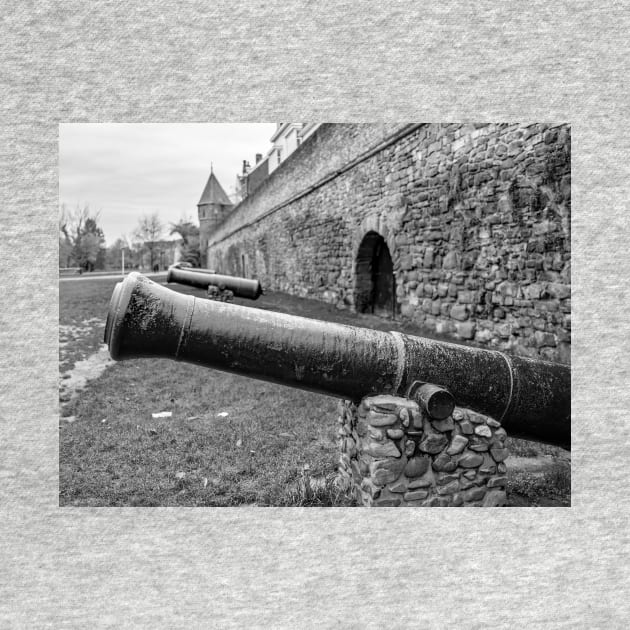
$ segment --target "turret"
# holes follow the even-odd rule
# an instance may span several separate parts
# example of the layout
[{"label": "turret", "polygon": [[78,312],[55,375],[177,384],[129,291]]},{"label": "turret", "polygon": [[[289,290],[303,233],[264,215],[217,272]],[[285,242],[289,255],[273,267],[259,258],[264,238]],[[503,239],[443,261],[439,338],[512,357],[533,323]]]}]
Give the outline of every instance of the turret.
[{"label": "turret", "polygon": [[201,200],[197,203],[200,228],[200,248],[202,264],[207,266],[207,248],[209,239],[212,233],[216,230],[217,226],[223,222],[233,207],[232,203],[214,174],[211,166],[211,172],[200,199]]}]

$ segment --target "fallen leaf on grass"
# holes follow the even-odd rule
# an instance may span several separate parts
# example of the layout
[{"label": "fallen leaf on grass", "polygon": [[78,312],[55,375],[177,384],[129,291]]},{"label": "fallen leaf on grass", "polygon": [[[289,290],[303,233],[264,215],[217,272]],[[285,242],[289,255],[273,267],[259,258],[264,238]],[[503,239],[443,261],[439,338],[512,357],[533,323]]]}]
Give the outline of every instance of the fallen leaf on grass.
[{"label": "fallen leaf on grass", "polygon": [[220,412],[216,414],[218,418],[219,417],[227,417],[229,415],[228,412]]},{"label": "fallen leaf on grass", "polygon": [[186,420],[189,421],[199,420],[200,418],[200,416],[189,416],[191,417],[187,417]]},{"label": "fallen leaf on grass", "polygon": [[236,447],[241,447],[242,445],[242,439],[238,439],[236,443]]},{"label": "fallen leaf on grass", "polygon": [[180,472],[182,471],[175,473],[175,478],[180,480],[185,478],[186,474],[185,472]]},{"label": "fallen leaf on grass", "polygon": [[205,489],[206,488],[208,484],[208,480],[207,477],[204,477],[202,480],[202,485]]},{"label": "fallen leaf on grass", "polygon": [[167,418],[172,417],[172,412],[168,411],[166,411],[162,412],[152,413],[152,418],[156,419],[159,418]]}]

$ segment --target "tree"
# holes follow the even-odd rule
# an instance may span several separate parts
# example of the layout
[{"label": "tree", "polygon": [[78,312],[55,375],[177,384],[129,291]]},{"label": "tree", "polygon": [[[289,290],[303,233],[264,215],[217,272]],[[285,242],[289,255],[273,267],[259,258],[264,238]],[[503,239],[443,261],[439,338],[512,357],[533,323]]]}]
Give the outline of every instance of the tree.
[{"label": "tree", "polygon": [[59,237],[59,267],[62,268],[71,267],[73,262],[72,257],[72,245],[68,238],[64,234],[60,232]]},{"label": "tree", "polygon": [[85,221],[80,239],[77,245],[75,257],[79,263],[79,265],[89,271],[93,271],[96,268],[100,268],[104,267],[105,255],[104,246],[105,240],[103,232],[97,225],[95,218],[89,216]]},{"label": "tree", "polygon": [[72,262],[72,244],[68,232],[68,213],[66,205],[62,204],[60,208],[59,217],[59,267],[61,268],[70,267]]},{"label": "tree", "polygon": [[74,239],[75,231],[74,224],[77,213],[76,211],[70,211],[64,203],[60,206],[59,219],[59,267],[68,267],[73,266],[74,261],[73,257]]},{"label": "tree", "polygon": [[131,256],[132,260],[132,265],[134,269],[140,269],[144,267],[143,260],[144,248],[144,244],[137,242],[132,242]]},{"label": "tree", "polygon": [[201,263],[201,256],[199,246],[199,227],[194,224],[190,221],[185,219],[180,219],[179,223],[171,224],[170,235],[177,234],[182,238],[182,254],[181,261],[190,263],[195,267],[200,267]]},{"label": "tree", "polygon": [[126,258],[125,267],[131,267],[133,263],[131,253],[131,246],[126,236],[123,235],[117,239],[112,245],[107,248],[106,257],[106,261],[108,268],[119,269],[122,261],[122,251],[124,248]]},{"label": "tree", "polygon": [[144,248],[149,252],[150,262],[150,268],[153,269],[154,265],[156,247],[164,231],[164,227],[157,212],[147,215],[143,215],[140,219],[139,223],[134,232],[134,237],[141,242]]},{"label": "tree", "polygon": [[96,268],[103,268],[105,260],[105,252],[104,247],[105,239],[102,229],[98,226],[99,212],[92,212],[87,204],[81,208],[78,204],[74,210],[69,210],[63,203],[60,209],[59,222],[60,266],[68,267],[74,264],[86,270],[92,271]]}]

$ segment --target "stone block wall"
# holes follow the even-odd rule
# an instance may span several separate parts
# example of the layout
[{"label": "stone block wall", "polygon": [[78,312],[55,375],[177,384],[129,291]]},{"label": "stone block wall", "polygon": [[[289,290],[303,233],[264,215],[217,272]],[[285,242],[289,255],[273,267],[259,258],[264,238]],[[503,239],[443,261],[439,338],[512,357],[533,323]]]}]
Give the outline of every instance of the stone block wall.
[{"label": "stone block wall", "polygon": [[456,408],[450,416],[443,420],[433,420],[413,401],[404,398],[384,395],[364,398],[358,407],[346,400],[339,405],[340,472],[350,483],[360,504],[367,506],[393,507],[416,506],[483,506],[487,507],[502,506],[506,503],[505,487],[507,482],[505,460],[508,454],[505,444],[507,435],[496,420],[466,409]]},{"label": "stone block wall", "polygon": [[571,296],[570,285],[570,126],[566,124],[483,124],[374,125],[326,124],[280,166],[258,190],[241,204],[209,240],[209,264],[222,272],[259,278],[265,288],[328,301],[342,308],[354,308],[357,285],[357,251],[368,233],[375,232],[384,238],[393,260],[398,315],[439,334],[522,355],[570,363]]}]

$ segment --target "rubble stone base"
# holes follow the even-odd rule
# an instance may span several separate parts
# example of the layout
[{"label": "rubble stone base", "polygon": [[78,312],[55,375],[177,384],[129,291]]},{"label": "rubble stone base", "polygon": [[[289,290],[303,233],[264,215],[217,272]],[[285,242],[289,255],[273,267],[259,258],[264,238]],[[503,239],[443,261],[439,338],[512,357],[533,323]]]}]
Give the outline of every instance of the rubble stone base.
[{"label": "rubble stone base", "polygon": [[222,289],[218,286],[214,285],[209,285],[207,292],[207,299],[224,302],[229,302],[233,301],[234,293],[230,290],[226,289]]},{"label": "rubble stone base", "polygon": [[451,416],[443,420],[432,420],[413,400],[387,395],[365,397],[358,406],[348,401],[340,402],[339,409],[340,473],[350,481],[359,503],[368,506],[399,507],[410,506],[476,506],[493,507],[506,505],[506,468],[504,461],[509,454],[505,446],[507,434],[497,421],[489,417],[464,408],[455,408]]}]

